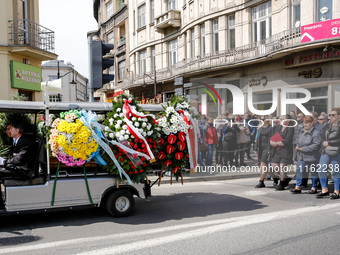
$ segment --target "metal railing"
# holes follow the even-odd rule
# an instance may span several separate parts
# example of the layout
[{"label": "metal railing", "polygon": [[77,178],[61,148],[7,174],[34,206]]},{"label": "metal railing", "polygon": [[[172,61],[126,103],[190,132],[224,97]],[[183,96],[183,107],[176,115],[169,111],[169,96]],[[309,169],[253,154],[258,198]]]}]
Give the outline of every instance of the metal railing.
[{"label": "metal railing", "polygon": [[10,31],[9,33],[10,37],[9,38],[9,45],[13,45],[16,46],[21,45],[25,45],[37,48],[46,51],[54,53],[55,49],[54,44],[54,31],[44,27],[30,20],[26,19],[21,19],[19,20],[9,20],[9,27]]},{"label": "metal railing", "polygon": [[[291,47],[296,46],[301,44],[301,33],[300,28],[293,28],[274,35],[264,40],[245,45],[235,48],[195,57],[178,62],[170,68],[165,68],[156,70],[157,76],[157,81],[163,81],[171,79],[177,76],[183,75],[187,73],[201,72],[203,70],[217,69],[238,64],[258,58],[269,56],[276,53]],[[129,76],[124,82],[125,88],[137,86],[143,84],[142,75]]]},{"label": "metal railing", "polygon": [[121,46],[122,45],[126,44],[126,36],[125,35],[121,37],[118,42],[117,47]]}]

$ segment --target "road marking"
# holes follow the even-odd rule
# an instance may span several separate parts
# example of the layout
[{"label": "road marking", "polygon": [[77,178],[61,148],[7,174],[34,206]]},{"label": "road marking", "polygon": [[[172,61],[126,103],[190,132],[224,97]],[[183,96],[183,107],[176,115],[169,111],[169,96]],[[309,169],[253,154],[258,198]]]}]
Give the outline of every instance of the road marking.
[{"label": "road marking", "polygon": [[210,182],[203,182],[199,184],[202,186],[210,186],[215,185],[213,186],[221,185],[225,185],[225,183],[221,182],[222,181],[214,182],[208,181]]},{"label": "road marking", "polygon": [[293,216],[300,215],[306,213],[314,212],[322,210],[327,210],[339,207],[339,204],[333,204],[320,207],[310,207],[276,212],[247,216],[235,217],[233,221],[226,223],[202,228],[188,231],[180,233],[172,234],[162,238],[154,238],[140,241],[132,242],[127,244],[117,245],[97,250],[79,253],[76,255],[111,255],[125,253],[139,250],[147,248],[149,249],[152,247],[184,240],[185,239],[190,239],[207,235],[218,232],[260,223],[265,222],[272,220],[276,220],[285,218],[289,218]]},{"label": "road marking", "polygon": [[268,192],[256,190],[254,190],[250,191],[244,192],[245,195],[250,196],[259,196],[268,194]]},{"label": "road marking", "polygon": [[115,254],[142,249],[178,241],[185,239],[191,239],[194,237],[199,237],[221,231],[269,221],[274,220],[280,220],[283,218],[287,218],[298,215],[332,209],[340,207],[340,204],[330,204],[318,207],[314,206],[301,208],[297,209],[250,215],[225,219],[215,220],[185,224],[168,227],[138,231],[126,233],[121,233],[110,235],[73,239],[69,240],[46,243],[16,247],[6,248],[0,248],[0,254],[17,253],[59,247],[65,247],[66,245],[87,244],[91,242],[96,243],[96,241],[117,239],[138,236],[145,236],[162,232],[166,233],[170,231],[179,230],[190,228],[199,227],[198,229],[186,231],[179,234],[172,234],[162,238],[153,238],[141,241],[131,242],[127,244],[117,245],[97,250],[87,252],[79,253],[79,255],[90,255]]}]

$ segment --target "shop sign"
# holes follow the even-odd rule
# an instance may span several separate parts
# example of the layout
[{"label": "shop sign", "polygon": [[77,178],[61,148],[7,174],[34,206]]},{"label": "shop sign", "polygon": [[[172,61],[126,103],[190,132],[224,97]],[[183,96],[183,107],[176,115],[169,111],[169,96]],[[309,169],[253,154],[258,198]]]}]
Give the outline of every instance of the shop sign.
[{"label": "shop sign", "polygon": [[175,94],[176,95],[180,96],[183,95],[183,89],[182,88],[178,88],[174,90]]},{"label": "shop sign", "polygon": [[187,95],[186,97],[190,99],[197,99],[198,97],[198,95]]},{"label": "shop sign", "polygon": [[265,77],[260,78],[262,79],[253,79],[249,81],[248,82],[248,86],[252,87],[255,86],[266,86],[267,84],[267,78]]},{"label": "shop sign", "polygon": [[336,37],[340,37],[340,19],[334,19],[332,20],[324,21],[307,25],[301,27],[301,43],[309,42],[314,41],[325,39],[333,38]]},{"label": "shop sign", "polygon": [[321,68],[317,68],[313,70],[308,70],[302,71],[298,73],[298,76],[303,76],[305,78],[317,78],[321,77],[322,73],[322,69]]},{"label": "shop sign", "polygon": [[182,85],[183,85],[184,77],[176,77],[178,78],[174,78],[174,84],[175,86]]},{"label": "shop sign", "polygon": [[321,61],[332,59],[339,59],[340,57],[340,50],[336,50],[329,52],[313,53],[301,56],[299,56],[295,59],[288,59],[284,62],[285,66],[290,67],[292,67],[296,65],[297,64],[302,64],[310,62]]},{"label": "shop sign", "polygon": [[124,93],[124,92],[122,89],[121,91],[106,93],[106,102],[112,102],[114,99],[116,97]]},{"label": "shop sign", "polygon": [[23,89],[28,90],[41,91],[41,79],[42,73],[41,68],[14,61],[10,61],[11,71],[11,87],[14,88]]}]

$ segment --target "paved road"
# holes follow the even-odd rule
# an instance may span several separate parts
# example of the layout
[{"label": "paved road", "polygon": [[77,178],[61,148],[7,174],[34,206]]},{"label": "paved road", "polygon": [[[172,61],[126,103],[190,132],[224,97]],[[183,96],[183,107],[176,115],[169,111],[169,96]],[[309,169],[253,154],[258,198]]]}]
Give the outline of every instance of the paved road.
[{"label": "paved road", "polygon": [[296,196],[287,191],[277,191],[268,185],[266,189],[254,189],[257,178],[244,179],[176,184],[171,185],[166,184],[153,188],[153,198],[149,201],[137,199],[134,214],[128,218],[116,219],[108,217],[106,213],[96,209],[80,211],[9,217],[1,218],[0,237],[0,254],[116,254],[272,254],[337,254],[339,245],[340,201],[325,199],[318,200],[306,192]]}]

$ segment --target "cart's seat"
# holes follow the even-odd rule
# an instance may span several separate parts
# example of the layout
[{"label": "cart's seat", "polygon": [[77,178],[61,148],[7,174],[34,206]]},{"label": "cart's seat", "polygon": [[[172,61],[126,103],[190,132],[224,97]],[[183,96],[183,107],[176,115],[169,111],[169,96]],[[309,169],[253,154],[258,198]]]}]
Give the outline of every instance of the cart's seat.
[{"label": "cart's seat", "polygon": [[33,180],[28,180],[10,179],[5,179],[3,182],[4,186],[22,186],[33,185],[44,184],[44,178],[42,177],[38,177],[36,178],[31,179]]},{"label": "cart's seat", "polygon": [[[35,150],[38,152],[36,156],[34,167],[34,169],[27,171],[23,171],[18,167],[12,166],[14,167],[8,166],[11,170],[16,172],[17,177],[8,177],[3,179],[3,184],[6,186],[23,186],[32,185],[43,184],[45,179],[44,178],[44,177],[39,176],[39,166],[43,168],[44,168],[44,163],[46,152],[45,148],[44,147],[44,139],[42,139],[38,142],[36,142],[35,146]],[[41,169],[45,172],[46,169]]]}]

